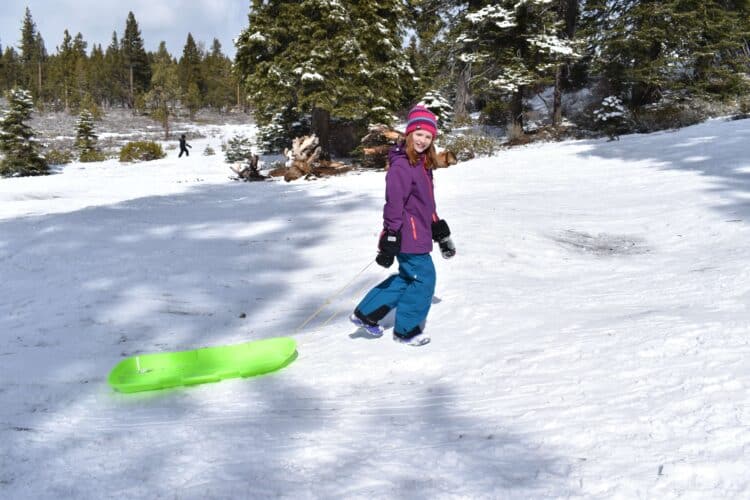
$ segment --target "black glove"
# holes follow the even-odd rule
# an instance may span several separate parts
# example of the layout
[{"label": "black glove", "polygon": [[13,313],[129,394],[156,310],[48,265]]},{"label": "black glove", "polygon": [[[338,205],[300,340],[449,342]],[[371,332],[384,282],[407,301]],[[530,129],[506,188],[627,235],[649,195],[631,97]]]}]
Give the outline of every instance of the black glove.
[{"label": "black glove", "polygon": [[389,268],[393,264],[394,260],[394,256],[388,255],[379,251],[375,259],[377,264],[385,268]]},{"label": "black glove", "polygon": [[379,251],[375,261],[380,265],[387,268],[392,265],[395,257],[400,253],[401,245],[401,236],[399,231],[384,230],[381,234],[378,247]]},{"label": "black glove", "polygon": [[450,237],[451,233],[446,221],[441,219],[431,224],[432,234],[432,239],[437,242],[439,242],[444,239]]},{"label": "black glove", "polygon": [[444,258],[448,259],[456,255],[456,249],[450,237],[451,233],[446,221],[441,219],[432,223],[431,227],[433,240],[439,243],[440,250],[443,257]]}]

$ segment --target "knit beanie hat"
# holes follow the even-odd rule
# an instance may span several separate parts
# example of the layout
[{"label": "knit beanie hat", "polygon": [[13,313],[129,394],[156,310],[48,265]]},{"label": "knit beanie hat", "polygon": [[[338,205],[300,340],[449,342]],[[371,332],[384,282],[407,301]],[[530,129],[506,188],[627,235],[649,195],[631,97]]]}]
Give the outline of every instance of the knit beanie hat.
[{"label": "knit beanie hat", "polygon": [[431,133],[434,139],[437,135],[437,117],[432,112],[422,105],[416,105],[408,112],[407,125],[405,135],[407,135],[416,130],[423,130]]}]

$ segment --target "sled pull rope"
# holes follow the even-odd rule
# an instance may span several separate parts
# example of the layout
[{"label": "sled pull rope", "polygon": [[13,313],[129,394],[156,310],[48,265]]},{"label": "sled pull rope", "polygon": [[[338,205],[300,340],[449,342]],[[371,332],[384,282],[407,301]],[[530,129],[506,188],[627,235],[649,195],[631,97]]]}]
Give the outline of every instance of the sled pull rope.
[{"label": "sled pull rope", "polygon": [[[356,274],[340,289],[334,294],[327,298],[323,304],[310,316],[294,330],[295,334],[300,332],[307,324],[318,316],[324,308],[331,304],[332,301],[342,293],[361,275],[371,266],[374,260],[371,260],[365,267]],[[334,313],[331,317],[328,318],[323,326],[327,325],[338,313]]]},{"label": "sled pull rope", "polygon": [[[340,311],[334,311],[331,315],[326,321],[321,324],[321,328],[326,326],[335,318],[340,314]],[[367,288],[371,288],[373,285],[366,283],[365,285],[356,292],[355,296],[361,296]]]}]

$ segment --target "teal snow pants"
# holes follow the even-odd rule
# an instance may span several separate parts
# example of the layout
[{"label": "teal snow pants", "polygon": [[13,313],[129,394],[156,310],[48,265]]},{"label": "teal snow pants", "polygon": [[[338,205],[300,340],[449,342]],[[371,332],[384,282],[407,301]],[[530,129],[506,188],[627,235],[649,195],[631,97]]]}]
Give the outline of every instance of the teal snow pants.
[{"label": "teal snow pants", "polygon": [[424,322],[430,309],[435,289],[436,279],[435,268],[430,254],[407,254],[403,253],[396,256],[399,263],[399,273],[391,276],[372,289],[356,307],[361,313],[378,321],[388,313],[391,309],[396,308],[396,313],[394,333],[405,335]]}]

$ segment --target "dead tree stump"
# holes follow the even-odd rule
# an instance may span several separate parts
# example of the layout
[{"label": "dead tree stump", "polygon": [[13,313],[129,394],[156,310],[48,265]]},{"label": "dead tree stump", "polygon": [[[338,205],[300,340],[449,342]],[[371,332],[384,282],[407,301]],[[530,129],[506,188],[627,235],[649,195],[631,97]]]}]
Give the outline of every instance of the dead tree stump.
[{"label": "dead tree stump", "polygon": [[249,182],[266,180],[268,178],[261,174],[258,167],[259,159],[258,155],[252,153],[248,158],[246,162],[237,162],[229,167],[236,175],[235,180],[243,180]]}]

